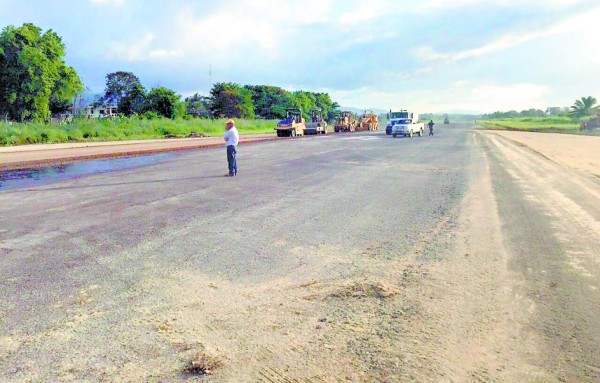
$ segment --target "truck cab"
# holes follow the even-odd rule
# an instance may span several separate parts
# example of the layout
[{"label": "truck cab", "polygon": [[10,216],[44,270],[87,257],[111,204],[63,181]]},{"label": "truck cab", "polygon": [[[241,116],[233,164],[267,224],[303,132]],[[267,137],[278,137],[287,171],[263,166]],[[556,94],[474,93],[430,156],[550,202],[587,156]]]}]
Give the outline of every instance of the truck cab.
[{"label": "truck cab", "polygon": [[393,137],[397,137],[399,135],[406,137],[413,137],[414,135],[423,136],[424,132],[424,124],[418,121],[418,114],[404,109],[394,112],[390,111],[390,120],[386,129],[386,134],[389,128]]}]

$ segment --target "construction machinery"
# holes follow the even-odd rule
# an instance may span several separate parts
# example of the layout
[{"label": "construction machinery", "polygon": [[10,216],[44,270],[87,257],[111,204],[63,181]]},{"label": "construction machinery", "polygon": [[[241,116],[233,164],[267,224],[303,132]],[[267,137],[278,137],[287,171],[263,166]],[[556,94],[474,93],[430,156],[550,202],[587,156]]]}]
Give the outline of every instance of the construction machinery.
[{"label": "construction machinery", "polygon": [[306,123],[305,134],[309,135],[310,134],[327,134],[327,122],[324,120],[321,108],[313,108],[310,113],[310,122]]},{"label": "construction machinery", "polygon": [[334,132],[354,132],[359,122],[356,118],[353,112],[349,111],[341,111],[340,116],[336,120],[334,127]]},{"label": "construction machinery", "polygon": [[291,108],[286,110],[286,119],[279,121],[275,129],[278,137],[292,137],[300,136],[304,135],[304,131],[306,130],[306,125],[305,120],[302,115],[302,110],[297,108]]},{"label": "construction machinery", "polygon": [[371,110],[366,110],[360,118],[360,122],[356,129],[358,131],[373,131],[378,130],[379,126],[378,116]]}]

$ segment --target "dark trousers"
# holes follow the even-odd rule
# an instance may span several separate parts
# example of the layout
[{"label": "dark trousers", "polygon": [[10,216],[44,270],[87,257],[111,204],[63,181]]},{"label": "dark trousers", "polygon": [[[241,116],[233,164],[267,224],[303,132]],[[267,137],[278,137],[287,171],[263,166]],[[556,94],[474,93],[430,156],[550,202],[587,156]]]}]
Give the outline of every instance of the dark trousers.
[{"label": "dark trousers", "polygon": [[228,163],[229,175],[236,175],[237,173],[237,150],[236,146],[232,145],[228,145],[230,146],[227,146],[227,159]]},{"label": "dark trousers", "polygon": [[433,130],[433,129],[431,126],[429,129],[429,136],[433,136],[434,135]]}]

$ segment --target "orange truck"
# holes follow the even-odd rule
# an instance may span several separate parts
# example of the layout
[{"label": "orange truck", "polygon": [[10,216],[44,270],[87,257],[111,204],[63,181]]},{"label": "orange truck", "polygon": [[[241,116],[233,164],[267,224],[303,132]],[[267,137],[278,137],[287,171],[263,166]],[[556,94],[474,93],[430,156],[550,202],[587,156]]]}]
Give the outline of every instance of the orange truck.
[{"label": "orange truck", "polygon": [[371,110],[366,110],[360,118],[360,122],[356,130],[359,131],[375,131],[379,129],[379,123],[378,116]]}]

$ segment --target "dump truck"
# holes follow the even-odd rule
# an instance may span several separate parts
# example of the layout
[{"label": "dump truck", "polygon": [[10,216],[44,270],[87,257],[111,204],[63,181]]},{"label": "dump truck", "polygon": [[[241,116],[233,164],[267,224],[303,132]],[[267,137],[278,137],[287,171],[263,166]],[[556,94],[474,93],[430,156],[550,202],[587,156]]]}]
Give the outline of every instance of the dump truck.
[{"label": "dump truck", "polygon": [[304,135],[304,131],[306,130],[306,125],[305,120],[302,116],[302,112],[301,109],[295,108],[291,108],[286,110],[286,119],[279,121],[275,129],[278,137],[293,137],[300,136]]},{"label": "dump truck", "polygon": [[378,130],[379,126],[378,120],[378,116],[371,110],[366,110],[360,118],[360,122],[356,129],[356,130],[361,131],[373,131]]},{"label": "dump truck", "polygon": [[340,116],[336,120],[334,127],[334,132],[354,132],[359,122],[356,118],[353,112],[349,111],[341,111]]},{"label": "dump truck", "polygon": [[423,136],[424,134],[424,123],[420,122],[418,113],[410,112],[404,108],[396,112],[390,112],[390,123],[393,137],[397,137],[399,135],[406,137],[413,137],[414,135]]},{"label": "dump truck", "polygon": [[324,120],[321,108],[313,108],[310,113],[310,122],[306,123],[306,128],[304,132],[306,135],[313,134],[327,134],[327,122]]}]

